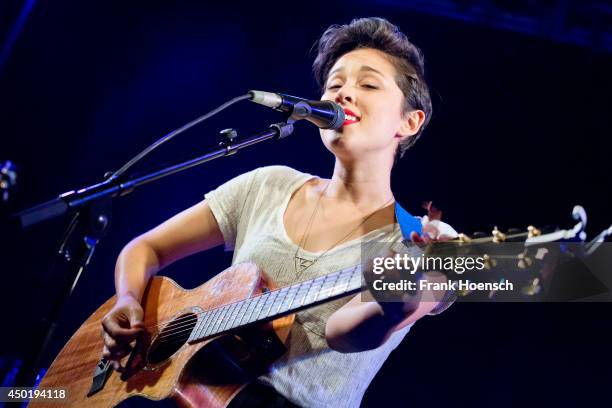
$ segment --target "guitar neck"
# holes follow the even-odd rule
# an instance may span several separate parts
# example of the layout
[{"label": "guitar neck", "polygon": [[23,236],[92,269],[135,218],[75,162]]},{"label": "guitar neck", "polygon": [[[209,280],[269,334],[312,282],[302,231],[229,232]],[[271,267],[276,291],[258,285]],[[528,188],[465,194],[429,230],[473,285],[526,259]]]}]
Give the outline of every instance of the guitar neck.
[{"label": "guitar neck", "polygon": [[362,291],[361,266],[346,269],[289,286],[269,291],[251,298],[229,304],[203,312],[192,332],[188,342],[192,343],[236,329],[253,324],[272,320],[311,307]]}]

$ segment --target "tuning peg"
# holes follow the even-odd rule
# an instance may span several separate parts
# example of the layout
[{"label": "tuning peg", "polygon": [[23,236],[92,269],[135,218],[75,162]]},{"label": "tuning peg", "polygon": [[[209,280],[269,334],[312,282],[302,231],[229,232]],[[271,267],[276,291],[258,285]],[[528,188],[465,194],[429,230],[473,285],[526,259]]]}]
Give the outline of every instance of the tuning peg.
[{"label": "tuning peg", "polygon": [[521,289],[521,293],[525,295],[532,296],[533,296],[539,293],[541,289],[540,281],[539,278],[534,278],[531,283],[527,286],[526,286]]},{"label": "tuning peg", "polygon": [[459,232],[458,237],[459,242],[464,243],[469,243],[471,240],[471,238],[465,234]]},{"label": "tuning peg", "polygon": [[[491,299],[497,294],[498,290],[494,289],[493,289],[489,292],[488,297],[490,299]],[[499,281],[499,283],[503,283],[504,282],[504,278],[500,278]]]},{"label": "tuning peg", "polygon": [[520,269],[524,269],[532,265],[533,264],[533,260],[525,254],[527,254],[527,251],[526,251],[518,255],[518,261],[517,265]]},{"label": "tuning peg", "polygon": [[500,231],[499,231],[497,226],[495,226],[492,232],[493,240],[493,242],[498,243],[505,241],[506,237],[506,234],[505,234]]},{"label": "tuning peg", "polygon": [[578,231],[578,236],[580,240],[585,241],[587,236],[585,230],[587,222],[587,217],[585,209],[579,205],[575,205],[572,211],[572,217],[579,222],[575,227]]},{"label": "tuning peg", "polygon": [[497,265],[497,261],[495,259],[491,259],[491,258],[488,254],[484,254],[483,256],[484,268],[488,270],[489,270]]},{"label": "tuning peg", "polygon": [[468,289],[459,289],[457,292],[458,296],[460,296],[464,297],[472,293],[472,290]]},{"label": "tuning peg", "polygon": [[530,224],[527,228],[528,234],[528,238],[531,238],[542,235],[541,234],[541,230],[540,230],[535,227],[531,225]]}]

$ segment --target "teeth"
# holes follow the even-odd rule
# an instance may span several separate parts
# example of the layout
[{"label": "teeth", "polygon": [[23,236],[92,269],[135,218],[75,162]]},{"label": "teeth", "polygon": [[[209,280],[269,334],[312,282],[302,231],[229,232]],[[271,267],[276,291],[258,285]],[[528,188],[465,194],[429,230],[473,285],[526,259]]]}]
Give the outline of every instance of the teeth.
[{"label": "teeth", "polygon": [[345,114],[345,119],[351,121],[357,121],[357,118],[356,117],[351,115]]}]

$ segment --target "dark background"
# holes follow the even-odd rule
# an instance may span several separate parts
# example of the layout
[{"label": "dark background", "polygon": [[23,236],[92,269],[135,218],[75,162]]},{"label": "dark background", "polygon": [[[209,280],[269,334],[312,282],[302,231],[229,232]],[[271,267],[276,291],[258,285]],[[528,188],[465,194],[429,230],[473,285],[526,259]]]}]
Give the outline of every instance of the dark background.
[{"label": "dark background", "polygon": [[[394,171],[393,189],[401,204],[413,214],[422,214],[421,201],[431,200],[444,211],[444,220],[463,232],[551,225],[572,228],[572,205],[583,204],[589,216],[587,231],[591,237],[611,224],[610,125],[611,58],[609,36],[601,29],[611,22],[606,2],[571,2],[560,31],[546,30],[557,1],[429,2],[344,2],[272,3],[211,5],[204,2],[125,2],[11,1],[0,3],[0,39],[9,40],[16,29],[19,34],[0,65],[0,160],[12,160],[18,167],[18,184],[8,205],[0,208],[6,213],[45,201],[65,191],[99,181],[106,171],[115,169],[160,136],[250,88],[282,92],[316,99],[319,95],[310,71],[314,55],[310,50],[317,38],[332,23],[347,23],[356,16],[384,16],[400,26],[424,52],[435,111],[429,129]],[[421,320],[387,361],[366,394],[362,406],[528,406],[538,404],[570,406],[610,402],[610,304],[487,304],[456,304],[442,315]],[[292,138],[264,144],[152,184],[114,202],[112,227],[65,310],[52,354],[96,307],[113,294],[113,273],[115,257],[130,239],[203,198],[203,194],[232,177],[261,165],[282,164],[323,176],[331,175],[333,158],[320,143],[317,129],[307,123],[299,123]],[[0,232],[1,303],[3,319],[0,355],[6,359],[15,358],[27,332],[46,303],[35,289],[48,266],[66,221],[60,218],[20,232],[3,226]],[[242,136],[263,129],[281,115],[245,101],[164,146],[137,169],[141,170],[196,154],[216,145],[220,129],[235,127]],[[219,248],[184,260],[163,271],[186,287],[193,287],[228,265],[232,256]],[[489,4],[496,13],[479,20],[468,13],[478,4]],[[33,6],[23,25],[14,25],[27,2]],[[443,5],[456,4],[455,14],[447,12]],[[527,16],[537,23],[534,29],[526,23]]]}]

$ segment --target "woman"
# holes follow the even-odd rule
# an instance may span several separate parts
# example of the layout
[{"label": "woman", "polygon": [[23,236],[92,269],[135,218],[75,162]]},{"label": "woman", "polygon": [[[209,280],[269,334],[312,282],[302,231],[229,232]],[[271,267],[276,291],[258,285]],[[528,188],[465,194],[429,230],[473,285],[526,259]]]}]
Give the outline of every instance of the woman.
[{"label": "woman", "polygon": [[[119,255],[116,268],[117,303],[103,321],[106,357],[116,361],[128,353],[128,344],[142,329],[143,312],[139,303],[148,279],[159,270],[185,256],[223,244],[234,251],[233,264],[252,260],[281,286],[304,280],[358,264],[362,242],[399,241],[403,238],[395,219],[394,197],[390,185],[390,176],[395,160],[419,138],[431,114],[431,104],[424,76],[422,54],[395,26],[381,18],[357,19],[347,25],[330,27],[319,41],[318,54],[314,63],[314,73],[323,91],[322,100],[334,100],[345,110],[347,120],[340,130],[320,130],[323,143],[336,158],[332,178],[324,179],[281,166],[260,168],[233,179],[208,194],[204,200],[130,242]],[[437,313],[438,302],[408,302],[400,308],[362,301],[358,295],[350,299],[342,299],[299,313],[288,341],[288,351],[258,383],[239,394],[231,406],[278,404],[308,406],[358,406],[368,385],[388,355],[400,342],[414,322],[425,315]],[[428,225],[430,237],[412,236],[413,240],[436,239],[443,228],[454,233],[447,225],[438,223],[436,228]]]}]

